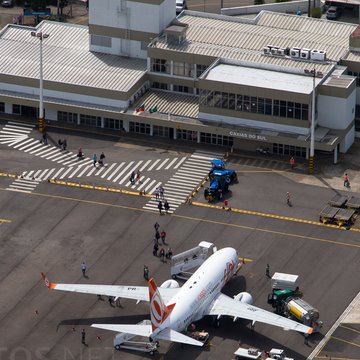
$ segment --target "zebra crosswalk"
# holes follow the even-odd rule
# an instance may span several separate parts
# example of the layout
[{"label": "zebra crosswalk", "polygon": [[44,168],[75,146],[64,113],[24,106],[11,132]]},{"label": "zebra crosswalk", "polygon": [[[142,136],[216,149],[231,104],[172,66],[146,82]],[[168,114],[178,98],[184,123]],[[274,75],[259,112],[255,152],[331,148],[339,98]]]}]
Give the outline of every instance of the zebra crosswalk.
[{"label": "zebra crosswalk", "polygon": [[[184,161],[172,177],[163,185],[164,191],[164,196],[163,198],[167,200],[170,205],[169,213],[173,213],[179,206],[185,202],[199,184],[208,174],[211,168],[211,164],[210,161],[215,158],[220,158],[224,155],[222,154],[212,152],[196,151],[191,156],[184,160]],[[145,209],[158,211],[158,203],[164,199],[159,199],[159,200],[153,198],[142,207]]]},{"label": "zebra crosswalk", "polygon": [[13,191],[23,192],[26,193],[30,193],[35,190],[35,189],[39,183],[39,181],[31,179],[21,177],[16,179],[9,186],[6,190]]}]

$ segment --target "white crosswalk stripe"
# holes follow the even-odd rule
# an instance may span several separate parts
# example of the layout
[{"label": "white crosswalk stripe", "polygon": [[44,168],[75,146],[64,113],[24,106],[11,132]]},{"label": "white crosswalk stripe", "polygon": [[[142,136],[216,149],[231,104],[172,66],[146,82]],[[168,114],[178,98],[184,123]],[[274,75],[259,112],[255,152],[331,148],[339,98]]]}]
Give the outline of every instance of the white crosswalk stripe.
[{"label": "white crosswalk stripe", "polygon": [[35,190],[35,189],[39,183],[38,181],[29,179],[27,178],[16,178],[9,186],[6,190],[12,191],[16,191],[26,193],[30,193]]},{"label": "white crosswalk stripe", "polygon": [[164,189],[164,199],[160,199],[153,198],[144,205],[143,208],[149,210],[158,211],[159,200],[163,202],[165,198],[170,206],[169,213],[173,213],[180,205],[184,203],[198,185],[207,175],[211,168],[211,164],[210,161],[215,158],[221,158],[223,154],[200,151],[197,151],[188,158],[185,157],[181,159],[174,168],[178,169],[175,174],[171,177],[163,187]]}]

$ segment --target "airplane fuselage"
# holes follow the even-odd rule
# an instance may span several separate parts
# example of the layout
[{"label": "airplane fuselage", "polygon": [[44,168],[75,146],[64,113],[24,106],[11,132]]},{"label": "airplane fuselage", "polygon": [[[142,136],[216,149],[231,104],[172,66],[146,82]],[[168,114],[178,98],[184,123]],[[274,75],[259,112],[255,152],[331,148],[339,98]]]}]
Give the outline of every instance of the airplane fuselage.
[{"label": "airplane fuselage", "polygon": [[158,331],[167,327],[177,331],[183,331],[194,321],[201,319],[216,295],[218,295],[224,285],[230,280],[237,268],[239,262],[238,255],[235,249],[231,248],[226,248],[219,250],[203,263],[199,268],[181,288],[177,295],[170,300],[167,305],[175,303],[176,304],[169,317],[162,324]]}]

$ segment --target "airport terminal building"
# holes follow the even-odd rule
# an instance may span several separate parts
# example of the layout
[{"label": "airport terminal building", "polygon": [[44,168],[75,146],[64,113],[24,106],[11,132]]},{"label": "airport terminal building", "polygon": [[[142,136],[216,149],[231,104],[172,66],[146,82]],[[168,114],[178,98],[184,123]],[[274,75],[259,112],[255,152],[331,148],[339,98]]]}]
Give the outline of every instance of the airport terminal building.
[{"label": "airport terminal building", "polygon": [[[43,66],[45,119],[91,127],[215,145],[227,148],[254,150],[259,147],[269,149],[272,153],[309,158],[310,132],[313,109],[315,116],[315,151],[333,152],[335,163],[339,152],[346,152],[360,133],[360,26],[345,23],[263,11],[253,19],[184,11],[176,18],[174,0],[111,0],[104,2],[90,2],[89,27],[44,21],[35,29],[50,35],[43,42]],[[0,113],[37,116],[39,100],[39,39],[30,35],[34,29],[16,25],[9,25],[0,32]]]}]

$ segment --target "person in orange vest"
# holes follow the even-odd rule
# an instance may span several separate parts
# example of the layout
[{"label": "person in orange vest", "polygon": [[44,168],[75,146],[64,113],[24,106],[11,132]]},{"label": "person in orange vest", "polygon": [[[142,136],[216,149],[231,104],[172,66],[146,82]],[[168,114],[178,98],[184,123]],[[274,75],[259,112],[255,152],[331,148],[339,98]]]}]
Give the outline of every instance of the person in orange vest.
[{"label": "person in orange vest", "polygon": [[291,169],[294,169],[295,163],[294,157],[291,157],[290,159],[290,163]]}]

